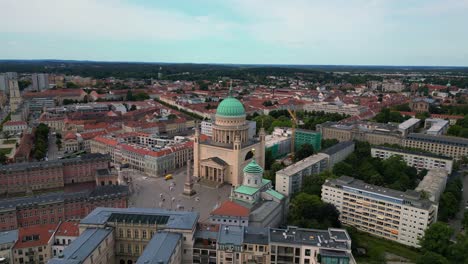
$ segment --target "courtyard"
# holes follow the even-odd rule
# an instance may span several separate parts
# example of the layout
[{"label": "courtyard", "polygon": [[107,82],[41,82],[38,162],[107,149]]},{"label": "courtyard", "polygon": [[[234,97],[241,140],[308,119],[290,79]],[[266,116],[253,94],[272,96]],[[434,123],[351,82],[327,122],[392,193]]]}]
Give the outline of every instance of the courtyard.
[{"label": "courtyard", "polygon": [[218,188],[204,184],[195,183],[193,189],[197,192],[191,197],[183,195],[184,182],[186,177],[186,166],[174,172],[172,180],[167,180],[163,177],[149,177],[138,171],[130,169],[122,169],[122,176],[131,179],[129,185],[131,193],[129,200],[129,207],[158,208],[177,210],[194,211],[199,212],[200,216],[200,221],[205,221],[209,218],[209,213],[224,201],[228,199],[231,189],[231,185],[224,185]]}]

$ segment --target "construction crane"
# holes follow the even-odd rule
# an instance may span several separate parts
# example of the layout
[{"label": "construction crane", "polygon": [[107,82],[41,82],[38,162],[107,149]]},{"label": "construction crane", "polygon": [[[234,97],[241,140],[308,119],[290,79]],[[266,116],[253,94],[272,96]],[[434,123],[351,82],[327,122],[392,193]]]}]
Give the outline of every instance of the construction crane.
[{"label": "construction crane", "polygon": [[288,108],[287,110],[292,119],[292,127],[291,132],[292,130],[291,137],[291,153],[294,158],[295,150],[295,136],[296,128],[299,123],[296,115],[296,111],[295,110],[291,110],[291,108]]}]

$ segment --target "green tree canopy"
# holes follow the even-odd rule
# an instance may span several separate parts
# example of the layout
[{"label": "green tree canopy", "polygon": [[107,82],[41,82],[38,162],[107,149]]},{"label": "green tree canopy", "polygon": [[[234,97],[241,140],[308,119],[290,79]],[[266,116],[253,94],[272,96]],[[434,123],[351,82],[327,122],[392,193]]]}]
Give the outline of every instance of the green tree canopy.
[{"label": "green tree canopy", "polygon": [[423,251],[436,253],[442,255],[447,255],[449,247],[451,243],[450,239],[453,233],[453,229],[445,223],[440,222],[436,222],[427,229],[426,230],[424,235],[420,242],[421,247]]}]

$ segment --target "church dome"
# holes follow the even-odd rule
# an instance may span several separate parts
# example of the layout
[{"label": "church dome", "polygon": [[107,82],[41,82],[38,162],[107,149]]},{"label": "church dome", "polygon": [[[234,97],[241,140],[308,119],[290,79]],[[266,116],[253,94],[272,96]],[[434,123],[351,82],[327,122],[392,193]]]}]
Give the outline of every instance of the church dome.
[{"label": "church dome", "polygon": [[224,117],[234,117],[245,116],[245,110],[243,105],[240,101],[235,98],[231,97],[227,97],[221,102],[217,108],[216,115]]},{"label": "church dome", "polygon": [[244,173],[257,174],[263,174],[263,169],[259,164],[258,165],[254,159],[248,164],[248,165],[244,167],[243,171]]}]

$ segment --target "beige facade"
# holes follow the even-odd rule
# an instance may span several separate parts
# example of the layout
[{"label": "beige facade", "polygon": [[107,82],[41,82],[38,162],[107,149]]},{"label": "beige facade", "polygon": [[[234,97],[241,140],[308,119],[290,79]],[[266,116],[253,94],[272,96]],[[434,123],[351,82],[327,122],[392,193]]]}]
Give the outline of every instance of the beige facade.
[{"label": "beige facade", "polygon": [[401,192],[365,183],[347,176],[343,176],[337,179],[329,180],[322,186],[322,200],[335,206],[340,213],[340,220],[343,224],[353,226],[362,231],[410,246],[419,247],[419,239],[424,236],[424,232],[430,224],[436,222],[438,205],[426,199],[421,198],[419,193],[414,191]]},{"label": "beige facade", "polygon": [[[212,126],[212,138],[205,141],[201,141],[198,127],[196,130],[194,146],[194,177],[208,180],[218,184],[227,183],[237,186],[242,184],[242,170],[253,158],[264,168],[265,144],[265,134],[263,129],[260,131],[259,140],[249,137],[249,128],[244,110],[233,116],[228,116],[220,115],[218,107],[215,123]],[[236,100],[231,97],[224,100]]]},{"label": "beige facade", "polygon": [[407,147],[416,148],[454,158],[454,159],[459,160],[463,157],[468,155],[468,139],[458,137],[442,136],[438,136],[419,134],[410,134],[403,142],[403,146]]},{"label": "beige facade", "polygon": [[[248,144],[242,144],[239,137],[236,137],[235,141],[230,144],[222,145],[211,142],[200,142],[198,131],[194,144],[194,176],[216,182],[220,184],[226,182],[236,186],[240,185],[242,182],[242,170],[251,160],[253,157],[263,168],[264,164],[264,136],[261,141]],[[218,134],[228,137],[229,132],[224,131]]]},{"label": "beige facade", "polygon": [[317,130],[321,132],[323,139],[336,139],[340,141],[346,141],[355,140],[368,142],[373,145],[394,144],[402,145],[403,140],[402,133],[397,129],[399,127],[383,124],[367,122],[348,124],[339,124],[332,122],[327,122],[316,126]]}]

